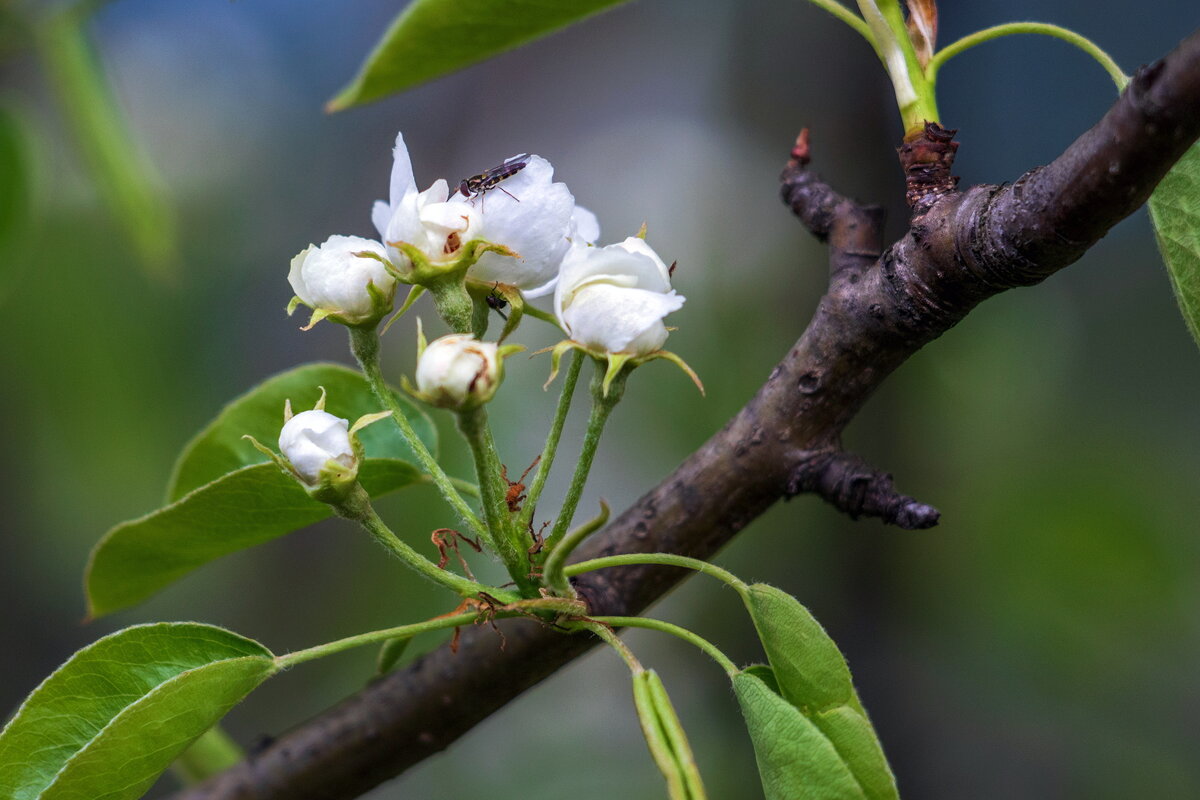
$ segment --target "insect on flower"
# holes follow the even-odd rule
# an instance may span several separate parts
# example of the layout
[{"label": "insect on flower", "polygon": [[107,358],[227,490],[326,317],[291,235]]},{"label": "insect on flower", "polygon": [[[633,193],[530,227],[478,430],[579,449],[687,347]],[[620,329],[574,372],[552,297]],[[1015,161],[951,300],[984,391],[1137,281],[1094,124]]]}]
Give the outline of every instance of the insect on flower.
[{"label": "insect on flower", "polygon": [[529,164],[530,156],[527,152],[506,159],[501,165],[486,170],[478,175],[462,179],[454,192],[460,192],[466,197],[470,199],[481,197],[488,191],[498,188],[506,194],[519,202],[517,198],[498,184],[502,181],[518,173]]},{"label": "insect on flower", "polygon": [[498,290],[499,282],[496,282],[491,290],[485,298],[486,303],[489,307],[497,312],[500,317],[506,321],[508,318],[503,309],[509,305],[508,301]]}]

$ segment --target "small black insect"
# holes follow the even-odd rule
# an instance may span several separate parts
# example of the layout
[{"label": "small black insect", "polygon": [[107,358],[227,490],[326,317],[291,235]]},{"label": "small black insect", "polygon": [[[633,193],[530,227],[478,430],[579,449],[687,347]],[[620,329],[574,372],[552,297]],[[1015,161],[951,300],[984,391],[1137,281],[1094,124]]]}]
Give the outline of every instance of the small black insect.
[{"label": "small black insect", "polygon": [[498,281],[489,293],[485,298],[487,305],[494,310],[507,322],[508,316],[501,310],[508,306],[508,301],[498,291]]},{"label": "small black insect", "polygon": [[522,153],[507,159],[500,165],[489,169],[477,175],[462,179],[453,193],[461,192],[466,198],[480,197],[491,189],[498,188],[515,200],[519,200],[502,187],[498,186],[500,182],[518,173],[528,165],[530,160],[530,154]]}]

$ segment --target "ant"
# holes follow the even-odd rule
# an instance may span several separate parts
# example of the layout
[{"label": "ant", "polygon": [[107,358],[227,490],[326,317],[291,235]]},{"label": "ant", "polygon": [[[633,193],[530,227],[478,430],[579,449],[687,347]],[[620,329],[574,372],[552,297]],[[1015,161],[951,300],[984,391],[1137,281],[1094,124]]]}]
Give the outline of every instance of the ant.
[{"label": "ant", "polygon": [[490,308],[496,311],[503,320],[507,321],[508,317],[502,309],[506,308],[510,303],[498,290],[499,283],[497,280],[494,284],[492,289],[485,298],[485,301]]}]

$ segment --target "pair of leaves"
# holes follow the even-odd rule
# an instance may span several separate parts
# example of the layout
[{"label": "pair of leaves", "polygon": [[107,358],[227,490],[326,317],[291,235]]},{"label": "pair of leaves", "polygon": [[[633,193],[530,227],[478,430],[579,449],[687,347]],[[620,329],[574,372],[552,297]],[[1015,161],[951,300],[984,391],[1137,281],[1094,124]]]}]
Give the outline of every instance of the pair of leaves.
[{"label": "pair of leaves", "polygon": [[688,741],[661,679],[654,670],[644,670],[633,674],[633,693],[640,724],[651,754],[667,782],[669,800],[705,800],[706,794]]},{"label": "pair of leaves", "polygon": [[[232,403],[186,447],[177,464],[168,489],[166,506],[142,518],[120,524],[109,531],[93,549],[84,580],[90,617],[98,617],[136,604],[205,563],[238,550],[263,543],[326,518],[332,513],[329,507],[310,498],[298,483],[264,458],[243,436],[247,434],[273,445],[281,429],[284,401],[290,398],[297,410],[313,407],[322,385],[328,392],[328,411],[351,420],[380,409],[364,378],[356,371],[336,364],[312,364],[272,377]],[[359,481],[373,497],[420,481],[423,476],[411,463],[412,455],[393,425],[377,423],[360,433],[367,457],[360,468]],[[430,420],[407,401],[400,399],[416,432],[431,450],[436,450],[436,432]]]},{"label": "pair of leaves", "polygon": [[752,667],[736,675],[732,682],[752,738],[767,800],[897,800],[895,781],[878,740],[855,691],[847,664],[833,641],[815,619],[796,599],[774,587],[755,583],[745,588],[743,596],[769,659],[770,667]]},{"label": "pair of leaves", "polygon": [[173,760],[255,688],[279,669],[271,652],[258,643],[221,628],[195,623],[159,623],[128,628],[103,638],[76,653],[30,695],[0,735],[0,797],[16,800],[132,800],[142,795]]}]

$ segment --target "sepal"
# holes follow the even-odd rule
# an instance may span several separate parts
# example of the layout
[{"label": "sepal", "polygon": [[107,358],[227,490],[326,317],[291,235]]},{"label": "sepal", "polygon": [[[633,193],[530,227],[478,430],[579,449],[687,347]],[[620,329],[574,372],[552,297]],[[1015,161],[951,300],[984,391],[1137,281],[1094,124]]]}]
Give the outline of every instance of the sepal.
[{"label": "sepal", "polygon": [[577,350],[605,365],[605,372],[602,384],[602,396],[607,397],[612,384],[622,373],[654,360],[663,359],[671,362],[681,369],[693,382],[701,393],[705,394],[703,384],[693,369],[677,354],[664,350],[657,350],[640,356],[627,353],[612,353],[587,347],[570,339],[559,342],[556,346],[536,351],[534,355],[550,351],[552,355],[551,373],[542,389],[547,389],[558,374],[562,356],[569,350]]}]

